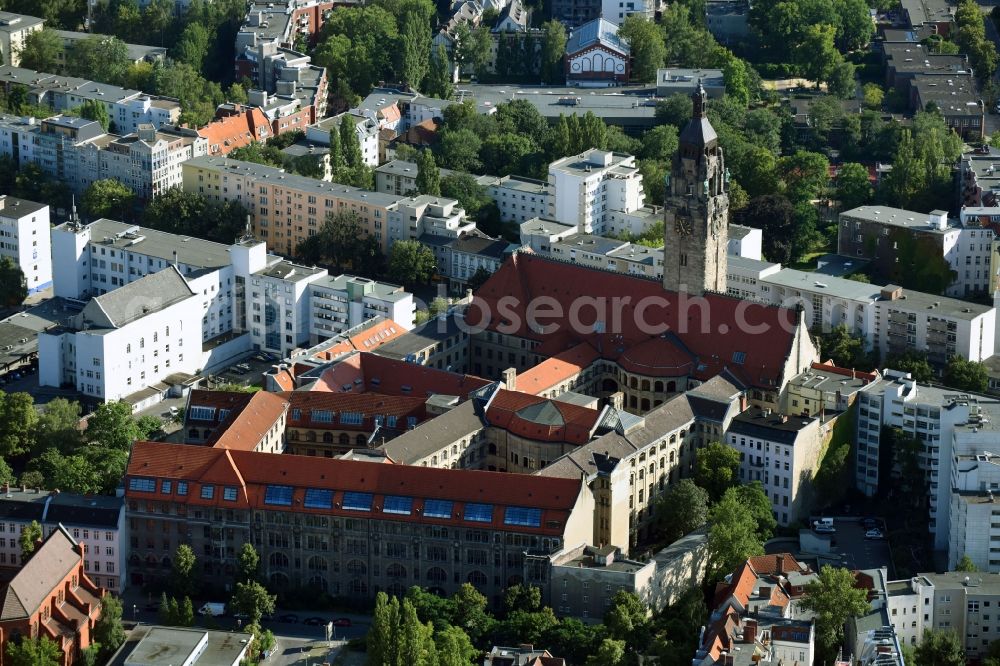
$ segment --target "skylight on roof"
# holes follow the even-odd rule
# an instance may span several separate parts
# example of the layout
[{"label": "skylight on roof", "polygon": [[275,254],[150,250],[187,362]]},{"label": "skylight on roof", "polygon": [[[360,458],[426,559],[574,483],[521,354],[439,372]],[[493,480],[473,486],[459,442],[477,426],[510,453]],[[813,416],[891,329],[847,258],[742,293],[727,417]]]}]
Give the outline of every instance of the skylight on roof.
[{"label": "skylight on roof", "polygon": [[307,488],[305,492],[304,505],[305,508],[323,509],[328,509],[332,507],[333,491],[331,490],[323,489]]},{"label": "skylight on roof", "polygon": [[264,503],[271,505],[290,506],[292,503],[293,488],[291,486],[277,485],[267,485],[265,493]]},{"label": "skylight on roof", "polygon": [[383,513],[387,513],[405,515],[410,515],[412,511],[412,506],[413,500],[411,497],[397,496],[386,496],[384,499]]},{"label": "skylight on roof", "polygon": [[371,493],[345,492],[343,496],[343,507],[345,510],[366,511],[371,511],[373,496]]},{"label": "skylight on roof", "polygon": [[540,527],[541,517],[541,510],[536,508],[508,507],[505,510],[504,525],[511,525],[535,527]]},{"label": "skylight on roof", "polygon": [[472,522],[479,522],[490,523],[493,519],[493,505],[489,504],[467,503],[464,509],[463,519]]},{"label": "skylight on roof", "polygon": [[742,365],[745,361],[745,352],[739,351],[733,352],[732,360],[734,363]]}]

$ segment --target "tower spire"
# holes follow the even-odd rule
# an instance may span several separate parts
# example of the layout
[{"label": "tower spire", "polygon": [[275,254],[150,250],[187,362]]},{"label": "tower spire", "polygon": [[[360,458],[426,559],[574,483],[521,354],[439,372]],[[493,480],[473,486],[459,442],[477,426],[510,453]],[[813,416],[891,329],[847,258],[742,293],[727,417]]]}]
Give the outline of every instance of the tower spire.
[{"label": "tower spire", "polygon": [[692,120],[699,120],[707,117],[707,95],[702,83],[702,79],[699,77],[697,88],[692,94],[693,107]]}]

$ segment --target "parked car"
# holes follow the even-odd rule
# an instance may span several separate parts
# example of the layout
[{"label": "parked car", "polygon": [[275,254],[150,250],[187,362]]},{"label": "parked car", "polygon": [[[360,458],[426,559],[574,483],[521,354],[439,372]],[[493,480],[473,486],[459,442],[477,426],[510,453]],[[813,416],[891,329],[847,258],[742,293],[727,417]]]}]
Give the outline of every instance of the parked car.
[{"label": "parked car", "polygon": [[278,615],[276,618],[278,622],[287,623],[299,623],[299,616],[293,613],[285,613],[287,614]]},{"label": "parked car", "polygon": [[225,604],[220,602],[207,602],[199,609],[198,613],[204,616],[221,617],[225,615]]},{"label": "parked car", "polygon": [[821,534],[832,534],[836,532],[836,529],[830,524],[816,522],[813,528],[816,533]]},{"label": "parked car", "polygon": [[352,627],[352,622],[350,618],[337,618],[332,621],[334,626],[339,627]]},{"label": "parked car", "polygon": [[326,620],[320,617],[313,616],[305,619],[303,622],[304,625],[313,626],[320,626],[326,624]]},{"label": "parked car", "polygon": [[884,535],[882,531],[878,529],[870,529],[866,531],[865,536],[866,539],[876,540],[880,540],[884,538]]}]

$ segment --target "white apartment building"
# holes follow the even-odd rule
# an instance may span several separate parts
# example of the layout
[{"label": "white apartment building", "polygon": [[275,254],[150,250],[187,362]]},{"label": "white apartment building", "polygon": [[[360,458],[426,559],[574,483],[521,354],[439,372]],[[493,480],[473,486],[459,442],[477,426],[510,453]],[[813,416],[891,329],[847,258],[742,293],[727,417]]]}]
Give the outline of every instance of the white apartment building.
[{"label": "white apartment building", "polygon": [[309,284],[310,318],[310,345],[316,345],[378,316],[393,320],[406,330],[410,330],[414,327],[415,307],[412,294],[405,291],[402,287],[351,275],[335,276],[324,275]]},{"label": "white apartment building", "polygon": [[161,132],[157,131],[152,124],[139,125],[137,133],[115,138],[100,150],[100,178],[111,178],[127,186],[141,201],[148,201],[163,193],[169,188],[182,186],[182,162],[207,153],[208,140],[203,137]]},{"label": "white apartment building", "polygon": [[92,299],[67,325],[52,328],[39,333],[39,383],[43,386],[73,386],[82,394],[104,402],[121,400],[176,373],[195,374],[202,369],[201,302],[178,270],[172,266]]},{"label": "white apartment building", "polygon": [[990,263],[991,243],[995,233],[977,217],[966,216],[961,220],[950,220],[945,211],[935,210],[928,214],[876,205],[859,207],[840,214],[838,239],[838,251],[841,255],[872,260],[876,269],[889,270],[892,263],[906,257],[906,250],[916,245],[918,252],[933,248],[935,253],[946,261],[956,276],[945,292],[949,296],[958,297],[987,292],[990,284]]},{"label": "white apartment building", "polygon": [[311,268],[283,260],[255,273],[248,279],[246,290],[247,298],[247,325],[254,349],[261,349],[278,354],[282,358],[290,356],[294,350],[308,345],[313,326],[309,294],[310,284],[327,276],[327,269]]},{"label": "white apartment building", "polygon": [[811,478],[819,466],[824,428],[817,417],[789,416],[753,407],[733,418],[726,433],[727,443],[740,452],[740,483],[760,481],[772,505],[772,510],[779,525],[788,526],[808,517],[810,506],[807,499],[807,479]]},{"label": "white apartment building", "polygon": [[397,240],[418,240],[422,235],[438,236],[444,238],[457,238],[476,231],[476,223],[467,219],[465,210],[459,206],[457,200],[429,195],[418,195],[398,200],[393,215],[389,216],[388,232],[387,236],[389,247]]},{"label": "white apartment building", "polygon": [[743,257],[756,260],[762,260],[762,230],[737,224],[729,223],[728,228],[728,239],[727,256],[732,257]]},{"label": "white apartment building", "polygon": [[516,176],[506,176],[502,178],[497,178],[487,186],[487,192],[497,205],[500,211],[501,220],[505,222],[515,222],[520,224],[535,218],[548,216],[553,204],[553,195],[547,182]]},{"label": "white apartment building", "polygon": [[21,566],[19,537],[22,530],[34,520],[42,526],[43,538],[63,525],[67,532],[85,546],[84,569],[95,583],[119,595],[128,585],[127,572],[128,536],[124,498],[98,495],[82,495],[64,492],[17,488],[6,486],[0,492],[0,569]]},{"label": "white apartment building", "polygon": [[371,113],[365,114],[359,111],[350,111],[326,118],[305,128],[305,141],[320,146],[330,146],[330,129],[338,128],[345,117],[350,115],[355,122],[355,133],[358,139],[361,150],[363,162],[370,167],[376,167],[379,163],[379,125]]},{"label": "white apartment building", "polygon": [[49,206],[0,194],[0,256],[10,257],[21,269],[24,274],[29,295],[42,290],[52,285],[52,262],[50,237]]},{"label": "white apartment building", "polygon": [[104,104],[112,124],[111,131],[123,134],[135,133],[141,124],[151,124],[157,128],[169,124],[176,124],[180,117],[181,109],[180,103],[175,100],[148,95],[140,91],[75,77],[39,72],[6,64],[0,66],[0,86],[9,91],[14,86],[25,87],[28,103],[50,107],[59,113],[77,108],[88,100],[98,101]]},{"label": "white apartment building", "polygon": [[[592,149],[581,154],[560,159],[549,164],[548,183],[552,198],[547,216],[565,224],[577,225],[580,231],[604,236],[625,233],[638,234],[656,220],[655,216],[643,215],[634,218],[628,214],[641,211],[645,205],[642,177],[638,170],[634,156]],[[617,214],[612,222],[612,212]]]},{"label": "white apartment building", "polygon": [[931,363],[943,366],[951,356],[957,355],[968,360],[981,361],[993,355],[997,322],[995,308],[965,301],[906,290],[893,285],[882,287],[838,277],[784,268],[778,264],[730,256],[727,269],[727,292],[734,296],[787,307],[802,306],[811,328],[825,331],[843,324],[854,334],[863,337],[869,349],[876,348],[880,354],[899,353],[908,350],[926,352]]},{"label": "white apartment building", "polygon": [[3,11],[0,15],[0,57],[4,63],[16,66],[20,63],[21,52],[24,46],[24,41],[30,34],[43,28],[44,20],[40,18]]},{"label": "white apartment building", "polygon": [[966,393],[942,387],[919,385],[906,373],[887,369],[881,378],[868,385],[858,393],[858,411],[856,437],[856,485],[866,496],[874,496],[885,479],[879,477],[880,457],[892,454],[882,450],[882,426],[901,429],[906,435],[917,438],[925,445],[919,456],[920,463],[927,476],[929,503],[929,531],[934,534],[935,549],[946,550],[953,537],[951,531],[953,466],[957,456],[975,453],[990,436],[979,434],[985,421],[1000,421],[1000,403],[996,398]]}]

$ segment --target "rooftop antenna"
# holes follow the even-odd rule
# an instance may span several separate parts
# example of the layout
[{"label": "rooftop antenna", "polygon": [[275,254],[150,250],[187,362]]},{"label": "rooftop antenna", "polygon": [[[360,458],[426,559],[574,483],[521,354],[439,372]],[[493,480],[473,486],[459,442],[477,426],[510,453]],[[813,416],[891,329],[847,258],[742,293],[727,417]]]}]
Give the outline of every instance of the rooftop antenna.
[{"label": "rooftop antenna", "polygon": [[75,193],[73,193],[71,201],[71,210],[68,222],[70,227],[75,231],[81,229],[81,222],[78,214],[77,209],[75,202]]}]

